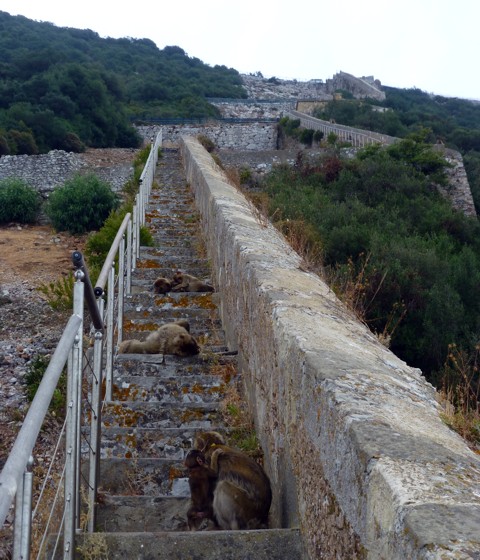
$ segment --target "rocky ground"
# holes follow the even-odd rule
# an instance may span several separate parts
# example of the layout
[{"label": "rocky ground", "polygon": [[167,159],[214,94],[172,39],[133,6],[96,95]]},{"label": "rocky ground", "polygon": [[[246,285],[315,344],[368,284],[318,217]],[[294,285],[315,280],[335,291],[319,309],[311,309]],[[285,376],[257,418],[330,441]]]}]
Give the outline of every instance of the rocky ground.
[{"label": "rocky ground", "polygon": [[[24,377],[32,361],[39,355],[49,355],[54,351],[70,313],[54,311],[46,301],[47,297],[38,290],[40,286],[56,282],[66,277],[72,269],[71,255],[74,250],[83,250],[86,238],[55,232],[50,225],[33,225],[7,224],[0,227],[0,418],[1,428],[0,449],[0,468],[2,467],[28,407],[25,391]],[[126,166],[132,163],[137,150],[125,149],[91,149],[80,155],[84,161],[95,173],[106,172],[111,176],[124,175]]]},{"label": "rocky ground", "polygon": [[84,240],[64,234],[57,234],[48,226],[21,226],[17,224],[12,224],[0,228],[0,418],[2,436],[0,440],[0,467],[2,466],[9,452],[29,404],[25,395],[25,376],[33,360],[40,355],[49,355],[54,351],[70,313],[54,311],[38,288],[67,276],[71,269],[71,253],[77,249],[82,250]]}]

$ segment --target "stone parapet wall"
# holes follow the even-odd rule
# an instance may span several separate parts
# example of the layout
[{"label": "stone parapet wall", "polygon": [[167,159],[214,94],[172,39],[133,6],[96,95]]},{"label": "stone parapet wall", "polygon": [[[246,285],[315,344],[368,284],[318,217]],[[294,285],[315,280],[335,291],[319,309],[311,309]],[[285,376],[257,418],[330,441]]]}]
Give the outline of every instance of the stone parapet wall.
[{"label": "stone parapet wall", "polygon": [[263,123],[225,124],[202,125],[166,125],[141,126],[137,127],[138,131],[145,139],[149,140],[155,137],[157,132],[161,128],[163,132],[163,140],[164,144],[172,143],[178,144],[182,135],[187,135],[195,136],[203,135],[211,139],[219,149],[261,150],[271,150],[276,148],[277,140],[277,128],[276,123]]},{"label": "stone parapet wall", "polygon": [[374,335],[347,310],[318,276],[304,271],[302,260],[271,225],[257,216],[244,196],[229,183],[206,150],[192,137],[181,140],[187,178],[194,192],[212,266],[213,279],[220,298],[223,323],[231,347],[238,349],[242,375],[265,455],[266,470],[271,478],[274,495],[271,523],[275,526],[301,526],[311,559],[363,558],[396,560],[435,559],[464,559],[480,554],[480,459],[441,420],[435,392],[416,369],[407,366],[379,342]]},{"label": "stone parapet wall", "polygon": [[285,113],[287,117],[300,120],[300,125],[303,127],[322,131],[326,137],[329,133],[334,133],[342,141],[349,142],[356,147],[363,147],[373,143],[391,144],[399,140],[397,138],[370,131],[342,125],[327,121],[322,120],[305,114],[298,111],[290,111]]}]

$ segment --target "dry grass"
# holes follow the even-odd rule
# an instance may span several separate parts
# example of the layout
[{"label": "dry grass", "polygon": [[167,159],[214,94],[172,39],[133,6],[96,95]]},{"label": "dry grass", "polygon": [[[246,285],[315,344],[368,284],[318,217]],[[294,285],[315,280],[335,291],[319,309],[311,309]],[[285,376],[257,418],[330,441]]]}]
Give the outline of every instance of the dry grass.
[{"label": "dry grass", "polygon": [[479,367],[480,345],[477,345],[474,356],[469,356],[452,343],[449,347],[449,353],[443,371],[441,397],[444,407],[442,417],[447,424],[464,438],[474,450],[480,453],[480,386]]}]

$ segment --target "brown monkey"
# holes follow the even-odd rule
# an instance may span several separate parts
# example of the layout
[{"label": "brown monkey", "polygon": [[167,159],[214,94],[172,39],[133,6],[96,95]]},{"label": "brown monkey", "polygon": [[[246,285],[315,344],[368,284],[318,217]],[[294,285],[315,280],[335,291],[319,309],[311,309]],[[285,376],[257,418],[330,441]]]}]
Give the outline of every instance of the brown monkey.
[{"label": "brown monkey", "polygon": [[214,290],[213,286],[191,275],[177,271],[174,275],[171,282],[172,286],[171,291],[176,292],[213,292]]},{"label": "brown monkey", "polygon": [[153,289],[154,293],[159,294],[166,294],[170,291],[172,287],[172,283],[169,279],[162,277],[158,277],[155,281],[153,285]]},{"label": "brown monkey", "polygon": [[213,502],[213,492],[217,476],[216,472],[206,464],[204,454],[200,451],[196,449],[191,449],[187,455],[184,463],[188,470],[191,499],[191,505],[187,512],[188,528],[193,531],[200,530],[204,528],[213,528],[217,527],[214,516],[212,504]]},{"label": "brown monkey", "polygon": [[165,364],[165,354],[171,354],[183,357],[196,355],[200,352],[200,348],[196,340],[189,332],[189,323],[185,320],[179,320],[179,321],[163,325],[153,332],[149,334],[145,341],[134,340],[126,340],[121,343],[119,349],[119,353],[134,353],[163,354],[163,358],[162,363]]},{"label": "brown monkey", "polygon": [[247,455],[239,450],[225,445],[224,438],[216,432],[203,432],[196,437],[194,446],[203,452],[212,469],[217,472],[217,483],[214,490],[213,509],[217,523],[223,529],[247,529],[266,528],[268,524],[268,516],[272,498],[271,485],[268,477],[260,465]]}]

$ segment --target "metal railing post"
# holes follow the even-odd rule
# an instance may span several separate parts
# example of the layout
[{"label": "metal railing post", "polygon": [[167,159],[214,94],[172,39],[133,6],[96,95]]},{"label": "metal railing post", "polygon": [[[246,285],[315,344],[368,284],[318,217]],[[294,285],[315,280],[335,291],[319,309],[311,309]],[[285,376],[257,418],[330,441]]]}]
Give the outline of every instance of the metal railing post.
[{"label": "metal railing post", "polygon": [[118,285],[117,300],[118,303],[117,310],[117,344],[121,344],[123,337],[123,317],[124,307],[125,285],[125,236],[123,236],[119,247]]},{"label": "metal railing post", "polygon": [[138,205],[138,201],[139,195],[137,194],[135,198],[135,204],[133,208],[133,218],[132,231],[133,235],[132,242],[132,268],[135,270],[138,253],[138,248],[139,226]]},{"label": "metal railing post", "polygon": [[106,353],[106,373],[105,371],[106,380],[105,401],[112,401],[113,387],[113,363],[114,351],[113,347],[114,333],[114,314],[115,292],[115,268],[113,265],[108,278],[107,301],[107,330]]},{"label": "metal railing post", "polygon": [[33,457],[30,457],[25,471],[18,487],[16,497],[15,514],[13,555],[12,560],[29,560],[30,556],[31,532],[32,506],[33,476]]},{"label": "metal railing post", "polygon": [[[78,446],[80,434],[78,433],[80,420],[80,413],[79,406],[80,400],[82,356],[83,320],[77,331],[74,344],[70,352],[68,363],[67,390],[67,415],[66,448],[65,489],[64,505],[65,515],[64,540],[64,560],[73,560],[75,553],[75,535],[79,520],[77,516],[77,500],[79,475],[77,471],[80,452]],[[83,319],[84,295],[84,284],[82,280],[84,273],[78,269],[75,273],[76,281],[74,285],[74,313]]]},{"label": "metal railing post", "polygon": [[132,264],[132,220],[130,220],[127,227],[127,254],[126,275],[127,273],[126,280],[126,292],[129,296],[131,293],[131,288]]},{"label": "metal railing post", "polygon": [[[94,337],[93,371],[91,393],[91,423],[90,440],[89,463],[88,507],[89,514],[88,519],[88,532],[94,532],[96,521],[96,504],[98,484],[100,460],[101,418],[102,388],[103,384],[102,373],[103,335],[102,331],[96,331]],[[104,299],[98,298],[98,305],[101,316],[103,317],[104,307]]]}]

